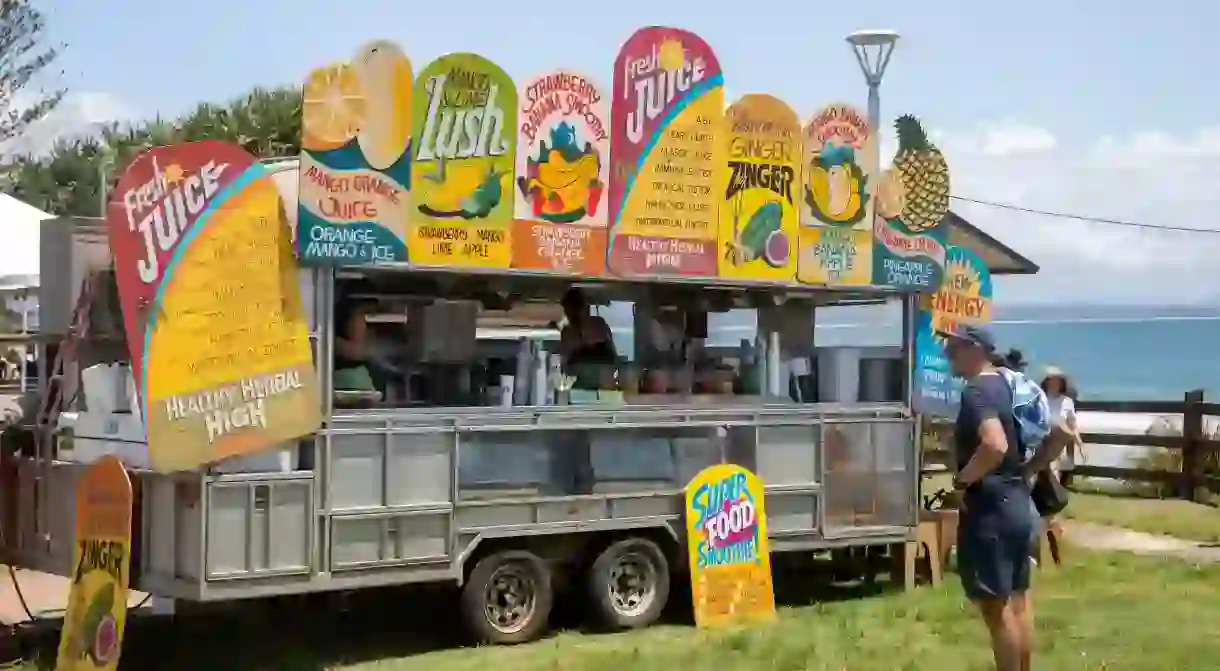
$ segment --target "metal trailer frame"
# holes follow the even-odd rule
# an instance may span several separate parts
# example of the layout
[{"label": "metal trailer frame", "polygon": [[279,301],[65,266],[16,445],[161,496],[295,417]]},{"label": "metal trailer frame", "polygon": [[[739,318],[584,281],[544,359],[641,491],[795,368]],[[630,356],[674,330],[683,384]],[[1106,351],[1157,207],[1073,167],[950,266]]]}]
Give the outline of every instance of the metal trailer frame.
[{"label": "metal trailer frame", "polygon": [[[915,296],[905,299],[903,348],[907,365],[902,403],[802,404],[729,403],[722,406],[588,406],[412,409],[334,412],[332,392],[334,270],[302,270],[304,295],[323,394],[325,424],[320,432],[301,441],[301,453],[311,469],[269,473],[135,473],[140,530],[132,587],[162,597],[194,601],[216,601],[432,581],[462,584],[473,560],[506,543],[556,553],[602,533],[638,532],[684,548],[684,482],[708,464],[730,462],[750,467],[764,480],[772,553],[908,542],[918,521],[919,435],[910,404]],[[56,461],[19,462],[19,509],[39,512],[21,517],[10,555],[20,565],[66,576],[71,565],[75,483],[88,466]],[[576,489],[551,491],[543,475],[509,493],[464,484],[463,455],[490,449],[516,463],[534,463],[583,483]],[[648,480],[597,476],[598,440],[625,434],[668,446],[669,475]],[[827,434],[846,444],[853,464],[846,472],[828,471],[825,456]],[[878,523],[845,522],[833,513],[883,501]]]}]

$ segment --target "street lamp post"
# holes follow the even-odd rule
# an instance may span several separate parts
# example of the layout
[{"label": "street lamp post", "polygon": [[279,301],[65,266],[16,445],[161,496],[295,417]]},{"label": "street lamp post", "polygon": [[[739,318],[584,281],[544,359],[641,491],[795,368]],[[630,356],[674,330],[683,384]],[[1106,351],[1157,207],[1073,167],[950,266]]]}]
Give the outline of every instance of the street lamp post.
[{"label": "street lamp post", "polygon": [[[879,88],[899,36],[897,32],[890,30],[860,30],[849,35],[845,38],[852,46],[869,89],[868,100],[868,121],[876,138],[878,134],[881,121],[880,111]],[[880,163],[879,158],[880,146],[879,141],[874,143],[875,167],[879,168]]]},{"label": "street lamp post", "polygon": [[[880,173],[880,131],[881,121],[879,89],[899,35],[895,30],[861,30],[847,36],[846,41],[851,44],[868,87],[868,121],[873,133],[873,142],[869,157],[871,170]],[[918,309],[918,295],[910,294],[902,301],[903,344],[905,367],[903,386],[903,398],[909,405],[913,400],[914,371],[915,359],[914,355],[915,319]]]}]

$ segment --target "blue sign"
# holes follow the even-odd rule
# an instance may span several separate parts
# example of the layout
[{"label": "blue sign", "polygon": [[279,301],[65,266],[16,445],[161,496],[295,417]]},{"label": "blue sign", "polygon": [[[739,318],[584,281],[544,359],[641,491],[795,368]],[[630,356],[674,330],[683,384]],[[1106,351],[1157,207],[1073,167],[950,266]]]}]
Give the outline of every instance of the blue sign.
[{"label": "blue sign", "polygon": [[993,288],[989,270],[983,261],[968,248],[952,246],[947,249],[944,276],[937,292],[922,297],[921,308],[916,318],[913,409],[919,413],[948,418],[956,417],[964,381],[952,374],[942,339],[936,333],[952,330],[961,324],[981,325],[990,321],[993,296]]}]

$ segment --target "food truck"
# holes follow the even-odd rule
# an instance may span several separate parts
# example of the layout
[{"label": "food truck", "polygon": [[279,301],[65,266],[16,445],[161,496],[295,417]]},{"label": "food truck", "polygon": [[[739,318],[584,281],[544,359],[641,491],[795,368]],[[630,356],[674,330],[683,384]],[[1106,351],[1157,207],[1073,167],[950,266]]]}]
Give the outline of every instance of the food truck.
[{"label": "food truck", "polygon": [[[652,27],[635,32],[618,53],[611,90],[582,74],[561,69],[516,83],[491,61],[471,53],[442,56],[415,74],[401,49],[381,40],[311,74],[305,86],[302,156],[262,162],[216,140],[154,149],[135,158],[115,189],[106,220],[44,223],[43,267],[65,270],[44,282],[43,331],[62,334],[54,395],[40,419],[38,449],[5,455],[17,487],[6,499],[5,551],[14,564],[65,576],[71,572],[75,483],[102,454],[118,455],[134,484],[130,587],[182,603],[224,601],[426,582],[457,585],[466,621],[482,642],[517,643],[541,636],[557,594],[584,592],[600,625],[625,629],[655,622],[687,567],[684,487],[705,466],[741,465],[763,480],[771,553],[872,546],[907,548],[919,517],[916,330],[921,300],[954,271],[946,251],[964,247],[992,273],[1034,272],[1035,266],[948,211],[948,165],[911,116],[899,122],[899,154],[887,172],[877,166],[874,128],[850,105],[828,105],[806,124],[781,100],[756,93],[725,106],[721,68],[709,46],[689,31]],[[832,382],[861,372],[816,342],[817,315],[837,305],[903,304],[902,344],[888,383],[865,395]]]}]

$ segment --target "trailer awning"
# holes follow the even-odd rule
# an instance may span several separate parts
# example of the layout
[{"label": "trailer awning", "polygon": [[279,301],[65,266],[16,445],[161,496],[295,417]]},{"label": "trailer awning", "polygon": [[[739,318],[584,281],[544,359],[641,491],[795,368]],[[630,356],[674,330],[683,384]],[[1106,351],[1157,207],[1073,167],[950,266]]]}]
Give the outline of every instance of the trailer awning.
[{"label": "trailer awning", "polygon": [[949,228],[949,245],[967,247],[986,263],[992,275],[1032,275],[1039,271],[1038,265],[953,212],[946,217]]}]

